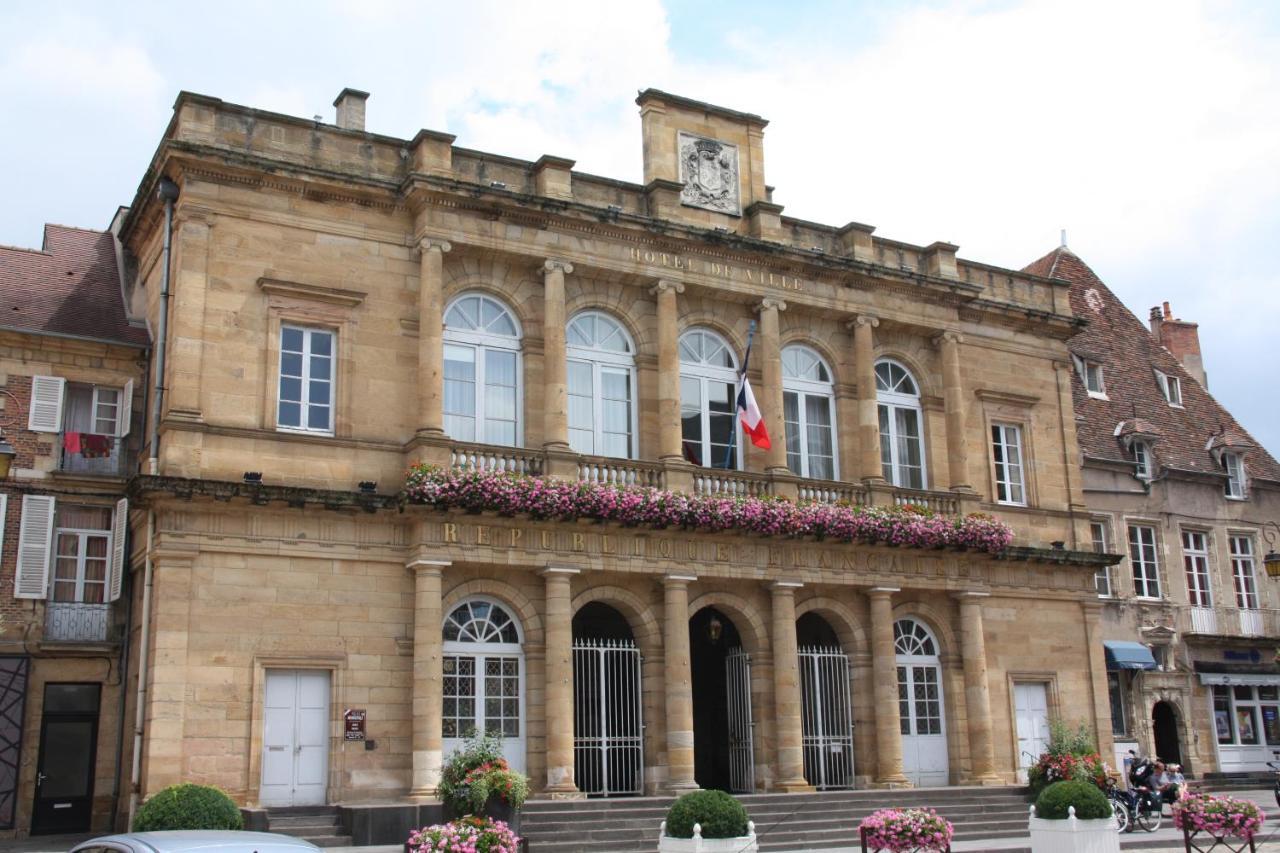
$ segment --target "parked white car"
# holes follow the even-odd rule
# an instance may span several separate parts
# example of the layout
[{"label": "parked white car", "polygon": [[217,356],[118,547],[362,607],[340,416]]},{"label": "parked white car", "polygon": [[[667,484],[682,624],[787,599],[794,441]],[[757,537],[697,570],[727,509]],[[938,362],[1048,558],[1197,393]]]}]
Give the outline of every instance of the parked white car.
[{"label": "parked white car", "polygon": [[303,853],[320,850],[317,846],[305,840],[277,833],[219,830],[179,830],[171,831],[139,832],[98,837],[81,843],[72,848],[71,853]]}]

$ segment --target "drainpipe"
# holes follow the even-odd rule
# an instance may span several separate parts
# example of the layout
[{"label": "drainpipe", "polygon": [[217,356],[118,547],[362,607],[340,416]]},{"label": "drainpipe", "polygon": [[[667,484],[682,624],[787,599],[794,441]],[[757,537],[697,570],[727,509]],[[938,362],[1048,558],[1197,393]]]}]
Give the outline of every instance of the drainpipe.
[{"label": "drainpipe", "polygon": [[167,177],[161,177],[158,188],[158,196],[164,203],[164,222],[160,300],[155,349],[155,391],[153,399],[149,433],[150,457],[147,474],[158,475],[158,426],[162,404],[167,335],[167,321],[170,279],[170,266],[173,205],[179,195],[179,186]]},{"label": "drainpipe", "polygon": [[[121,795],[122,765],[128,688],[127,683],[129,672],[129,641],[134,617],[132,580],[129,582],[127,592],[124,632],[118,667],[119,677],[119,697],[117,703],[117,718],[116,741],[110,820],[113,832],[118,820]],[[127,533],[126,555],[130,554],[133,537],[131,533]],[[127,564],[121,569],[127,571]]]},{"label": "drainpipe", "polygon": [[151,601],[153,582],[152,552],[155,527],[155,510],[149,510],[148,514],[142,602],[141,603],[138,674],[138,683],[136,696],[128,820],[125,831],[130,831],[139,801],[141,766],[141,752],[145,718],[145,706],[150,630]]}]

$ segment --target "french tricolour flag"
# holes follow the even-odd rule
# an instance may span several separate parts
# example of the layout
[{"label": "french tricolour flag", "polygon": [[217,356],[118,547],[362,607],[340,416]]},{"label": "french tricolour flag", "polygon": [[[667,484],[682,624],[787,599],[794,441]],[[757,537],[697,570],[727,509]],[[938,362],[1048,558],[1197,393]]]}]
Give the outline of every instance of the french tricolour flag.
[{"label": "french tricolour flag", "polygon": [[769,449],[771,444],[764,420],[753,393],[745,372],[742,377],[736,404],[737,413],[744,429],[749,436],[753,444],[764,449]]}]

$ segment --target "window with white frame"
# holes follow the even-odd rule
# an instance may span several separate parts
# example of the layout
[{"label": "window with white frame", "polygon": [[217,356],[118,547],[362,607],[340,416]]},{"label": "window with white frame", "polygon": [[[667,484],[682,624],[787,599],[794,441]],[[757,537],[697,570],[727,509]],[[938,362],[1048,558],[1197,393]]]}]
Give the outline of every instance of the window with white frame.
[{"label": "window with white frame", "polygon": [[1106,394],[1103,376],[1103,368],[1099,363],[1075,356],[1076,367],[1082,382],[1091,397],[1106,398]]},{"label": "window with white frame", "polygon": [[1180,381],[1178,377],[1166,374],[1159,371],[1155,371],[1157,383],[1164,397],[1169,405],[1177,407],[1182,407],[1182,399]]},{"label": "window with white frame", "polygon": [[104,603],[106,599],[113,513],[111,507],[82,506],[61,503],[57,505],[53,569],[48,599],[55,602]]},{"label": "window with white frame", "polygon": [[810,348],[802,345],[792,345],[782,349],[781,358],[784,399],[784,414],[788,468],[798,476],[832,480],[837,478],[834,408],[835,404],[834,387],[830,370],[822,358]]},{"label": "window with white frame", "polygon": [[449,306],[444,315],[444,426],[446,434],[457,440],[516,447],[522,439],[520,409],[522,387],[520,366],[521,332],[518,323],[508,308],[496,299],[484,294],[471,293],[459,296]]},{"label": "window with white frame", "polygon": [[1182,531],[1182,542],[1189,603],[1195,607],[1212,607],[1212,595],[1210,587],[1207,538],[1204,533],[1196,531]]},{"label": "window with white frame", "polygon": [[[1107,522],[1103,520],[1094,520],[1090,524],[1092,551],[1100,554],[1108,552],[1108,535]],[[1110,571],[1110,566],[1098,568],[1095,573],[1095,588],[1099,597],[1111,597],[1113,593]]]},{"label": "window with white frame", "polygon": [[733,440],[736,427],[736,402],[737,362],[731,347],[721,336],[711,330],[695,328],[684,332],[679,340],[682,436],[684,456],[693,464],[713,468],[738,469],[741,464],[741,443]]},{"label": "window with white frame", "polygon": [[1147,442],[1139,440],[1133,442],[1132,449],[1135,466],[1135,476],[1139,479],[1145,481],[1151,480],[1154,475],[1154,465],[1151,448]]},{"label": "window with white frame", "polygon": [[566,326],[568,427],[570,448],[579,453],[624,458],[635,457],[635,385],[634,346],[628,334],[619,322],[606,314],[596,311],[586,311],[574,316]]},{"label": "window with white frame", "polygon": [[1224,488],[1224,493],[1227,498],[1242,499],[1246,497],[1244,464],[1242,454],[1231,452],[1222,453],[1222,463],[1228,478]]},{"label": "window with white frame", "polygon": [[1135,595],[1144,598],[1160,598],[1160,584],[1156,542],[1156,529],[1149,525],[1133,524],[1128,526],[1129,552]]},{"label": "window with white frame", "polygon": [[1280,747],[1280,685],[1271,684],[1267,685],[1213,685],[1214,726],[1218,745],[1266,745],[1270,747]]},{"label": "window with white frame", "polygon": [[1242,609],[1253,610],[1258,609],[1259,603],[1253,542],[1250,537],[1241,535],[1229,536],[1229,548],[1237,607]]},{"label": "window with white frame", "polygon": [[334,363],[336,335],[333,331],[289,325],[281,326],[278,398],[277,405],[277,428],[282,430],[324,434],[332,434],[334,427]]},{"label": "window with white frame", "polygon": [[927,483],[923,443],[923,422],[919,386],[906,368],[894,361],[881,359],[875,366],[883,478],[897,487],[924,489]]},{"label": "window with white frame", "polygon": [[1023,457],[1020,426],[996,423],[992,425],[992,449],[995,472],[996,499],[998,503],[1016,505],[1026,505]]}]

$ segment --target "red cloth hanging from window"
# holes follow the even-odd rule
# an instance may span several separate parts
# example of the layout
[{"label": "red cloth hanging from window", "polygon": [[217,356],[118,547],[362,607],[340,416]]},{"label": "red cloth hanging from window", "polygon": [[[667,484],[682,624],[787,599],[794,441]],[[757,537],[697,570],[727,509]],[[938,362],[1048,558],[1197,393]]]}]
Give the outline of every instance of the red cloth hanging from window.
[{"label": "red cloth hanging from window", "polygon": [[76,454],[81,453],[82,445],[81,438],[82,434],[78,432],[66,432],[63,436],[64,449],[67,453]]},{"label": "red cloth hanging from window", "polygon": [[113,438],[107,435],[85,434],[81,438],[81,443],[83,455],[88,458],[95,458],[106,457],[110,455]]}]

